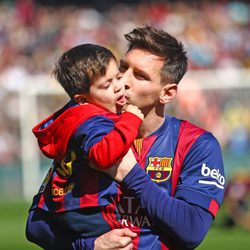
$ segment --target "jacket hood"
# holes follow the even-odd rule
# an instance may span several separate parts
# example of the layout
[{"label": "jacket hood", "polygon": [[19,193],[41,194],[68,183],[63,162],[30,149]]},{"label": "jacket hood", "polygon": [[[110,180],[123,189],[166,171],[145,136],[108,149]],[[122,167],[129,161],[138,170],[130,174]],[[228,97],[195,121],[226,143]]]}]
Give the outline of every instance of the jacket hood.
[{"label": "jacket hood", "polygon": [[93,116],[107,113],[108,111],[96,106],[97,105],[86,103],[88,104],[74,106],[69,108],[65,110],[65,106],[35,126],[32,130],[38,141],[39,146],[43,154],[49,158],[60,160],[65,156],[67,150],[67,146],[71,136],[81,124],[86,120]]}]

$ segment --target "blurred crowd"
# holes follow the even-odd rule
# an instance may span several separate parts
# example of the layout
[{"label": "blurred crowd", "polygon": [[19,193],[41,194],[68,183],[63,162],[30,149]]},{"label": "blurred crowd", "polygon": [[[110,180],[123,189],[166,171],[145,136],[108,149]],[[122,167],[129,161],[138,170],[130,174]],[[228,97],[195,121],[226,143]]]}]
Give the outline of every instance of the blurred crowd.
[{"label": "blurred crowd", "polygon": [[[119,57],[126,51],[126,44],[123,35],[134,27],[144,24],[150,24],[163,29],[174,35],[183,42],[188,52],[189,62],[189,70],[197,70],[239,68],[250,68],[250,3],[238,1],[141,1],[134,5],[130,0],[130,5],[119,1],[108,9],[102,10],[94,8],[89,5],[58,5],[48,6],[32,0],[19,0],[15,1],[0,1],[0,103],[1,107],[0,116],[0,166],[9,165],[20,160],[19,114],[17,109],[18,103],[18,95],[16,91],[21,90],[25,87],[26,78],[39,75],[49,75],[57,58],[67,49],[81,43],[93,43],[105,45],[113,51]],[[246,147],[249,147],[250,122],[249,107],[242,107],[248,103],[237,103],[238,107],[226,106],[220,99],[215,97],[213,92],[210,101],[202,111],[203,105],[199,113],[188,109],[187,99],[178,103],[179,111],[187,115],[197,115],[192,119],[200,124],[204,123],[208,130],[211,126],[215,129],[222,117],[226,122],[233,121],[235,132],[239,134],[236,139],[246,141]],[[247,120],[243,123],[239,121],[241,114]],[[210,121],[208,115],[203,115],[208,109],[211,114]],[[225,128],[217,127],[223,132]],[[240,124],[245,126],[235,126]]]},{"label": "blurred crowd", "polygon": [[26,0],[0,2],[0,33],[1,51],[0,73],[14,67],[21,67],[23,71],[33,74],[50,71],[54,61],[62,51],[77,44],[89,42],[105,45],[114,50],[118,56],[125,51],[125,42],[123,34],[136,26],[147,23],[163,28],[183,41],[188,51],[190,62],[190,69],[202,69],[232,67],[250,67],[250,31],[250,7],[249,3],[233,1],[193,1],[166,1],[153,1],[149,3],[142,1],[136,5],[116,4],[108,10],[101,12],[90,7],[68,5],[60,6],[52,6],[39,5],[37,1]]}]

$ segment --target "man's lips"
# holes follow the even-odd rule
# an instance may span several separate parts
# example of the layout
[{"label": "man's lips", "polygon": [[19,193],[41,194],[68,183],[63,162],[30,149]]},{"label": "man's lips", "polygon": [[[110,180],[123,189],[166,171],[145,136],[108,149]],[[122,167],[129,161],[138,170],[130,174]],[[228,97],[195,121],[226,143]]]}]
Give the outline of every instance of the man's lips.
[{"label": "man's lips", "polygon": [[124,106],[126,103],[126,99],[124,95],[120,97],[119,97],[116,102],[116,104],[120,106]]}]

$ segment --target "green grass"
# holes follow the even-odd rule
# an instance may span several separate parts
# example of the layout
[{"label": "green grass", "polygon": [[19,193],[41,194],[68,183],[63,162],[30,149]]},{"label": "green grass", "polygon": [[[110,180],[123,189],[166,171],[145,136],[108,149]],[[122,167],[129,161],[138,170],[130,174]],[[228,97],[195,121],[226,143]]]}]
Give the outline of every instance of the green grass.
[{"label": "green grass", "polygon": [[27,241],[25,237],[25,228],[26,218],[28,213],[29,205],[21,202],[19,203],[0,203],[0,250],[35,250],[42,249]]},{"label": "green grass", "polygon": [[249,250],[250,248],[250,241],[249,232],[246,231],[237,227],[233,227],[235,228],[227,229],[215,228],[211,228],[208,234],[205,239],[197,249],[198,250]]},{"label": "green grass", "polygon": [[[21,202],[19,203],[5,203],[1,202],[0,205],[0,250],[37,250],[41,249],[33,244],[28,242],[25,237],[25,226],[29,205]],[[222,218],[226,215],[222,208],[215,222],[202,244],[196,249],[201,250],[246,250],[250,249],[250,242],[249,231],[244,230],[238,227],[233,227],[226,229],[223,225],[223,220]]]},{"label": "green grass", "polygon": [[232,222],[229,217],[224,203],[223,203],[214,222],[207,235],[203,241],[197,249],[198,250],[250,250],[250,232],[238,226],[233,226]]}]

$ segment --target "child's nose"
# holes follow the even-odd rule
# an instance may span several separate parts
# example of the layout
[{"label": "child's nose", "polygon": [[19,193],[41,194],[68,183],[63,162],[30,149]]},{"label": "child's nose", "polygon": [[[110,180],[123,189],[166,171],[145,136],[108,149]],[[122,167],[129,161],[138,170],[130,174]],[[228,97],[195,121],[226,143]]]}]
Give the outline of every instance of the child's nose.
[{"label": "child's nose", "polygon": [[120,91],[124,88],[124,84],[120,81],[119,80],[115,80],[115,92],[119,92]]},{"label": "child's nose", "polygon": [[131,80],[129,79],[131,79],[130,75],[131,75],[129,71],[127,70],[126,72],[122,74],[122,76],[119,81],[122,83],[125,89],[129,89],[131,86],[130,87],[131,83],[130,85]]}]

